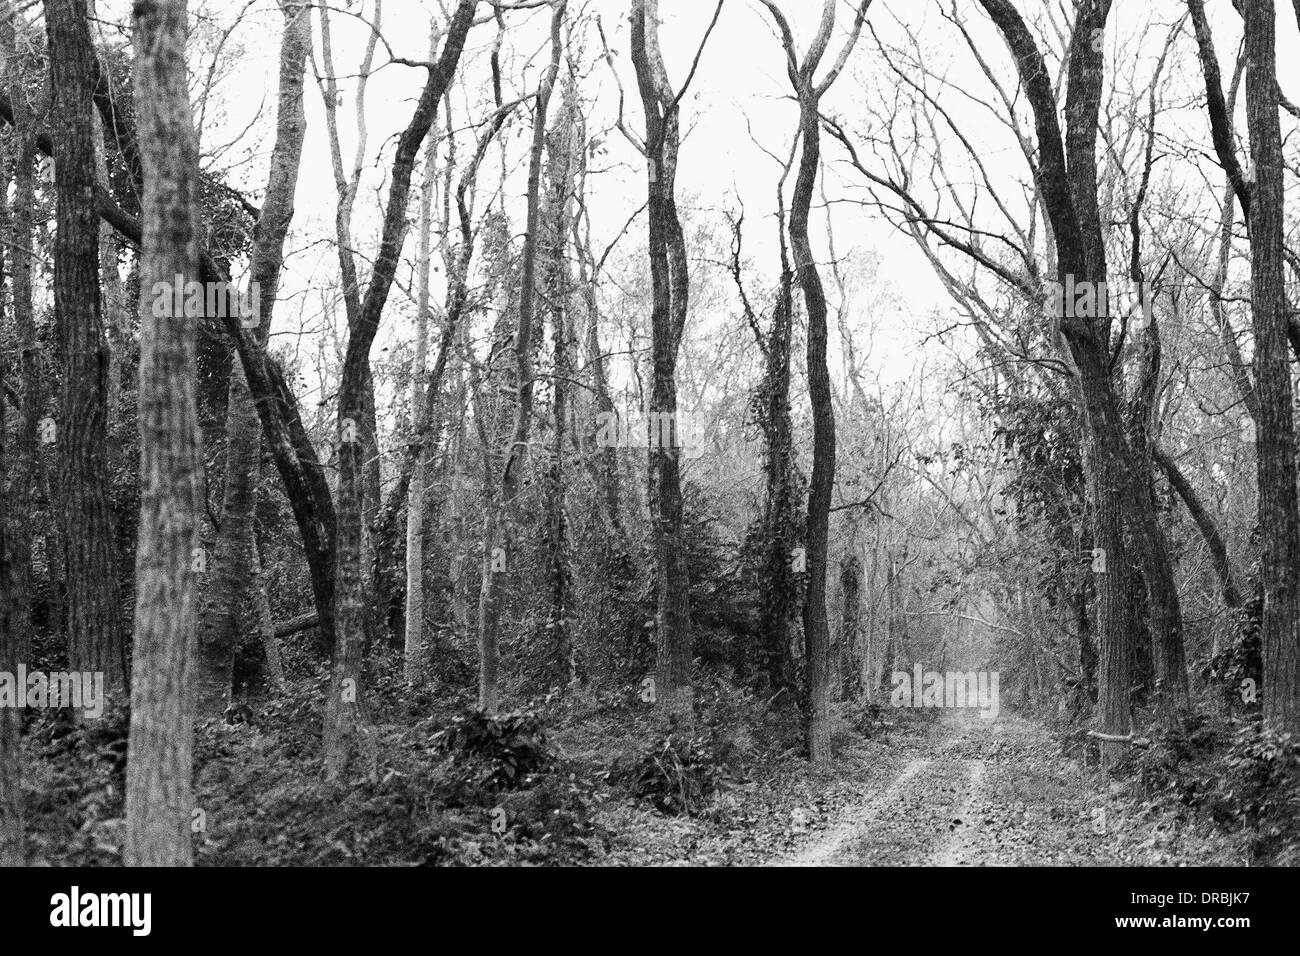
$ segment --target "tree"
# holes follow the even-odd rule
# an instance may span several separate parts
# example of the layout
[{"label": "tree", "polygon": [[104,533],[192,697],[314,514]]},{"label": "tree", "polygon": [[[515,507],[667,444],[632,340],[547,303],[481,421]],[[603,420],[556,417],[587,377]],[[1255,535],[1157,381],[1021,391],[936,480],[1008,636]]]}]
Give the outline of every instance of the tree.
[{"label": "tree", "polygon": [[786,59],[787,73],[798,101],[801,152],[791,205],[789,229],[795,275],[803,293],[807,317],[807,368],[813,419],[813,461],[809,484],[805,550],[808,579],[803,615],[807,675],[805,693],[808,754],[813,763],[827,763],[830,757],[831,647],[826,595],[830,509],[835,478],[835,423],[827,354],[827,301],[809,237],[809,212],[820,166],[821,98],[839,76],[859,35],[871,0],[860,1],[850,34],[829,72],[819,83],[815,78],[834,29],[836,0],[825,0],[817,34],[800,63],[790,25],[774,0],[762,0],[779,28]]},{"label": "tree", "polygon": [[[417,678],[422,650],[425,619],[424,608],[424,527],[428,457],[421,446],[412,465],[407,506],[406,551],[406,593],[404,651],[406,680],[413,681]],[[416,298],[416,339],[412,363],[410,409],[417,437],[427,426],[423,412],[425,403],[430,295],[432,206],[436,179],[436,154],[432,146],[426,152],[418,216],[418,248],[416,264],[417,285]]]},{"label": "tree", "polygon": [[120,699],[126,690],[126,663],[112,518],[108,495],[108,468],[106,443],[107,345],[101,316],[98,277],[98,218],[92,201],[96,187],[92,86],[97,67],[90,37],[86,0],[46,0],[46,15],[53,97],[53,155],[56,170],[57,230],[54,246],[54,288],[55,318],[63,367],[63,385],[57,429],[60,498],[59,517],[66,548],[68,649],[70,666],[77,671],[104,673],[107,694]]},{"label": "tree", "polygon": [[[21,866],[24,862],[24,842],[20,746],[21,712],[17,707],[0,705],[0,867]],[[17,592],[18,587],[8,529],[11,522],[9,496],[0,496],[0,674],[15,675],[24,656],[21,650],[22,636],[28,625],[18,614]],[[8,481],[7,436],[5,425],[7,400],[4,363],[0,363],[0,490],[5,489]],[[9,226],[8,191],[10,176],[5,157],[0,159],[0,226]],[[5,253],[0,252],[0,280],[4,279]],[[6,43],[6,50],[12,51],[12,45]],[[0,321],[4,311],[0,307]]]},{"label": "tree", "polygon": [[[537,88],[533,118],[533,135],[529,155],[526,222],[520,273],[516,328],[514,335],[514,387],[517,391],[513,423],[499,476],[488,478],[495,486],[484,503],[484,543],[479,612],[479,708],[492,715],[498,707],[498,674],[503,560],[508,560],[518,495],[527,458],[535,386],[533,330],[537,296],[536,277],[539,247],[541,177],[546,133],[547,111],[558,73],[561,50],[560,36],[567,0],[551,0],[550,60]],[[487,456],[491,467],[493,456]]]},{"label": "tree", "polygon": [[14,200],[9,210],[10,244],[8,251],[11,308],[20,356],[19,363],[22,389],[21,414],[14,441],[8,539],[12,555],[11,572],[14,576],[13,611],[20,659],[27,659],[32,615],[32,517],[36,489],[41,477],[38,438],[44,402],[41,374],[41,358],[34,317],[32,287],[33,218],[35,203],[35,119],[28,89],[30,78],[29,59],[19,53],[18,30],[19,19],[11,4],[0,20],[0,44],[6,63],[4,78],[13,113],[13,166]]},{"label": "tree", "polygon": [[[244,371],[236,356],[232,364],[227,406],[225,475],[220,532],[214,559],[210,566],[211,582],[203,596],[198,658],[198,709],[203,716],[221,712],[229,703],[234,657],[242,620],[261,632],[260,615],[253,613],[263,596],[260,561],[256,547],[254,512],[260,468],[262,430]],[[292,215],[306,122],[303,106],[303,66],[311,44],[310,5],[292,0],[280,0],[284,29],[281,45],[277,123],[266,192],[254,231],[251,263],[252,300],[257,304],[253,336],[266,348],[283,259],[283,249]],[[274,654],[274,633],[258,634],[268,653]]]},{"label": "tree", "polygon": [[1284,203],[1283,168],[1276,74],[1274,3],[1270,0],[1247,0],[1243,5],[1245,38],[1247,114],[1254,179],[1250,204],[1251,298],[1254,334],[1254,377],[1259,410],[1256,443],[1260,535],[1262,539],[1261,573],[1264,596],[1261,629],[1264,664],[1264,713],[1280,730],[1300,730],[1300,514],[1297,507],[1297,474],[1293,411],[1293,392],[1287,347],[1288,322],[1284,299],[1283,268]]},{"label": "tree", "polygon": [[398,139],[376,261],[354,327],[350,329],[338,400],[338,432],[339,449],[338,518],[335,566],[338,622],[332,676],[327,698],[323,739],[325,777],[336,780],[346,769],[359,710],[363,703],[361,666],[368,611],[362,562],[364,449],[359,433],[365,416],[369,355],[396,272],[407,229],[406,217],[412,172],[419,149],[433,122],[439,104],[453,76],[473,20],[477,0],[461,0],[453,13],[440,56],[428,68],[428,76],[410,121]]},{"label": "tree", "polygon": [[185,54],[187,17],[186,0],[163,0],[134,10],[135,89],[144,180],[140,312],[141,330],[140,395],[141,507],[136,566],[136,594],[129,755],[126,790],[126,860],[128,865],[189,865],[191,860],[193,665],[198,606],[194,567],[202,477],[198,443],[195,389],[195,322],[179,310],[170,289],[178,275],[189,280],[199,274],[198,146],[190,111]]},{"label": "tree", "polygon": [[685,240],[677,210],[675,189],[680,141],[680,104],[721,10],[719,3],[680,91],[673,92],[659,45],[659,0],[632,0],[631,54],[645,117],[645,132],[642,150],[647,162],[648,253],[652,286],[652,378],[649,422],[662,438],[659,422],[668,421],[674,430],[672,441],[649,440],[650,504],[656,571],[656,701],[667,722],[689,736],[694,728],[693,655],[688,567],[686,560],[680,468],[682,422],[678,420],[676,368],[679,349],[689,310],[689,275]]}]

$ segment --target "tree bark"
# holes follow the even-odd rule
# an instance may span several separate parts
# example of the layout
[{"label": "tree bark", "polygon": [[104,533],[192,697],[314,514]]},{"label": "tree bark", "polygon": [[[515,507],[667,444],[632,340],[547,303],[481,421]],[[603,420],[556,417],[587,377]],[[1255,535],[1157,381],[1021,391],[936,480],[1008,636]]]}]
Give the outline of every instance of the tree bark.
[{"label": "tree bark", "polygon": [[572,75],[562,90],[562,102],[549,135],[543,284],[552,328],[553,377],[552,382],[552,448],[546,476],[546,530],[548,607],[544,633],[551,650],[551,672],[560,687],[567,687],[579,676],[571,630],[571,585],[570,550],[565,473],[565,454],[569,438],[570,399],[568,382],[573,376],[570,300],[572,282],[566,255],[572,212],[575,159],[584,148],[576,139],[581,122]]},{"label": "tree bark", "polygon": [[[35,491],[42,477],[38,440],[45,399],[41,373],[41,350],[34,319],[32,288],[33,217],[35,205],[35,117],[26,91],[27,61],[19,52],[14,18],[7,13],[0,22],[0,45],[6,61],[4,80],[13,106],[13,159],[14,201],[9,211],[9,247],[7,251],[11,306],[19,358],[22,400],[10,474],[8,539],[14,585],[12,613],[18,642],[18,660],[29,660],[32,613],[32,515],[35,503]],[[61,618],[55,618],[54,627],[61,626]],[[47,555],[56,549],[47,546]]]},{"label": "tree bark", "polygon": [[358,440],[365,413],[365,384],[370,352],[395,275],[407,228],[406,217],[412,171],[418,151],[435,118],[437,107],[455,71],[472,22],[477,0],[461,0],[454,12],[441,55],[431,68],[410,123],[399,137],[384,217],[380,245],[355,328],[350,331],[339,394],[339,465],[335,593],[338,619],[333,672],[327,700],[323,738],[324,771],[327,779],[338,779],[347,768],[359,712],[364,706],[361,669],[368,610],[362,556],[365,453],[363,441]]},{"label": "tree bark", "polygon": [[[1123,536],[1123,519],[1129,519],[1147,590],[1157,659],[1158,710],[1165,723],[1187,705],[1187,683],[1177,594],[1152,504],[1147,474],[1125,438],[1111,371],[1109,351],[1110,314],[1107,307],[1097,317],[1059,316],[1061,329],[1078,372],[1084,415],[1084,453],[1094,546],[1104,552],[1104,573],[1098,568],[1099,697],[1103,732],[1123,736],[1130,727],[1128,672],[1130,611],[1123,592],[1128,563]],[[1107,275],[1097,198],[1095,146],[1102,81],[1102,52],[1095,40],[1103,34],[1110,6],[1109,0],[1087,0],[1079,5],[1068,55],[1067,129],[1063,141],[1056,113],[1056,100],[1041,53],[1015,7],[1007,0],[980,0],[1011,48],[1034,115],[1039,152],[1036,183],[1052,226],[1058,277],[1101,287]],[[1103,760],[1108,763],[1123,756],[1120,747],[1103,744]]]},{"label": "tree bark", "polygon": [[1297,505],[1293,393],[1287,350],[1287,315],[1285,307],[1283,267],[1284,199],[1282,155],[1277,96],[1274,5],[1272,0],[1244,0],[1247,118],[1255,177],[1250,226],[1252,315],[1255,337],[1253,366],[1259,413],[1256,440],[1260,534],[1262,539],[1261,574],[1264,596],[1261,627],[1264,666],[1263,697],[1265,719],[1282,731],[1300,731],[1300,516]]},{"label": "tree bark", "polygon": [[498,680],[502,579],[505,573],[499,563],[511,553],[511,536],[515,523],[516,502],[526,464],[534,397],[533,348],[532,336],[536,304],[536,275],[539,241],[541,174],[549,103],[557,77],[561,50],[560,32],[567,0],[553,0],[550,37],[550,62],[540,82],[535,103],[527,185],[527,209],[514,346],[514,386],[517,390],[515,418],[505,455],[505,464],[495,492],[487,496],[484,503],[484,543],[479,613],[479,708],[492,715],[497,711],[499,691]]},{"label": "tree bark", "polygon": [[[17,707],[0,705],[0,867],[22,866],[25,862],[20,743],[22,710]],[[27,623],[18,613],[18,577],[14,565],[9,532],[11,495],[0,495],[0,673],[14,676],[25,659],[21,644]],[[7,452],[5,363],[0,362],[0,491],[6,488],[9,475]],[[10,182],[8,157],[0,153],[0,227],[9,235],[8,191]],[[11,21],[6,20],[4,51],[9,55],[14,51]],[[4,279],[6,252],[0,249],[0,283]],[[0,299],[0,327],[3,327],[3,299]]]},{"label": "tree bark", "polygon": [[[649,419],[653,423],[667,420],[680,437],[676,387],[677,357],[689,307],[689,278],[684,237],[674,197],[680,134],[679,98],[671,88],[660,50],[658,0],[632,0],[632,57],[646,119],[645,148],[648,178],[648,249],[652,286],[652,380]],[[680,473],[680,443],[676,438],[671,442],[651,441],[649,451],[649,496],[656,569],[656,702],[668,726],[690,737],[694,731],[693,640]]]},{"label": "tree bark", "polygon": [[415,351],[412,363],[410,414],[418,445],[413,463],[407,501],[405,626],[404,655],[406,680],[414,682],[417,678],[422,653],[424,626],[424,521],[428,459],[422,439],[427,426],[424,414],[430,295],[432,205],[436,181],[436,152],[430,147],[426,153],[418,217],[419,243],[417,258],[417,320]]},{"label": "tree bark", "polygon": [[1225,542],[1216,523],[1175,461],[1158,446],[1152,446],[1153,460],[1165,473],[1170,484],[1183,502],[1206,543],[1217,575],[1220,581],[1222,598],[1226,607],[1234,609],[1240,606],[1241,598],[1235,582]]},{"label": "tree bark", "polygon": [[54,285],[55,317],[63,366],[63,388],[57,430],[60,488],[60,522],[66,547],[68,640],[69,663],[72,670],[104,673],[106,695],[121,699],[127,687],[120,595],[110,502],[106,438],[106,408],[108,352],[101,315],[98,276],[98,222],[94,201],[96,181],[91,83],[95,68],[85,0],[46,0],[46,23],[49,40],[54,125],[53,146],[56,173],[57,231],[54,247]]},{"label": "tree bark", "polygon": [[[144,180],[144,239],[141,255],[141,354],[139,387],[141,467],[141,506],[136,567],[136,598],[129,759],[127,773],[125,862],[129,865],[175,866],[191,864],[193,680],[192,657],[196,637],[197,599],[193,554],[197,546],[202,479],[195,392],[195,324],[192,317],[174,314],[171,294],[157,295],[156,283],[172,284],[174,276],[197,277],[200,241],[198,144],[191,121],[185,55],[187,19],[186,0],[157,0],[134,10],[135,89]],[[57,4],[77,5],[80,0],[56,0]]]},{"label": "tree bark", "polygon": [[807,579],[803,618],[806,666],[805,700],[808,755],[813,764],[826,764],[830,759],[831,640],[826,597],[830,509],[835,477],[836,442],[833,398],[827,361],[827,301],[809,237],[809,214],[820,163],[820,99],[834,82],[857,38],[871,0],[860,0],[853,28],[836,62],[820,82],[815,79],[834,29],[836,0],[824,2],[819,29],[801,63],[795,50],[792,30],[772,0],[763,0],[778,25],[787,59],[787,71],[799,105],[800,157],[791,205],[789,230],[795,276],[802,290],[807,318],[806,364],[813,425],[813,461],[809,484],[805,538]]},{"label": "tree bark", "polygon": [[[257,410],[242,366],[232,368],[228,392],[226,434],[226,461],[221,527],[214,558],[209,567],[212,579],[203,596],[198,659],[198,708],[201,716],[217,715],[229,704],[234,659],[240,631],[241,609],[256,606],[254,573],[257,565],[254,513],[259,483],[262,433]],[[306,124],[303,100],[304,62],[311,45],[310,4],[281,0],[283,34],[281,43],[276,137],[273,145],[265,197],[255,229],[250,271],[257,309],[253,337],[264,350],[269,335],[288,227],[291,221]],[[242,617],[260,628],[261,615]],[[265,645],[273,636],[262,632],[258,637]]]}]

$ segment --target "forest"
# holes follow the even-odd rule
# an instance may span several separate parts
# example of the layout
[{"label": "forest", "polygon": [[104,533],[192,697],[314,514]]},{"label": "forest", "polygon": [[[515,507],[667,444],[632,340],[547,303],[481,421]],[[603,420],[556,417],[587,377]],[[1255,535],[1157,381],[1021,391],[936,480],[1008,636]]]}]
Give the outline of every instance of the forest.
[{"label": "forest", "polygon": [[1295,394],[1300,338],[1300,0],[104,0],[3,0],[0,10],[0,866],[1282,866],[1300,864],[1300,508]]}]

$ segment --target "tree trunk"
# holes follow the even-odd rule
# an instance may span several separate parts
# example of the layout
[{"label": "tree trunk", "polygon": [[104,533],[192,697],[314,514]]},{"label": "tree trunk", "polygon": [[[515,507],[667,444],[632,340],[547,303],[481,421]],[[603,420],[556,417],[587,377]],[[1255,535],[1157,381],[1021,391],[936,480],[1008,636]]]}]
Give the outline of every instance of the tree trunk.
[{"label": "tree trunk", "polygon": [[569,438],[570,399],[567,382],[573,377],[571,319],[569,307],[571,280],[566,254],[571,224],[575,155],[583,150],[576,137],[581,122],[571,76],[564,86],[562,107],[558,112],[549,137],[543,283],[552,329],[553,363],[552,394],[552,449],[546,477],[546,527],[548,611],[544,627],[551,654],[551,672],[560,687],[566,687],[579,677],[571,630],[571,574],[564,457]]},{"label": "tree trunk", "polygon": [[[0,704],[0,867],[22,866],[25,862],[24,843],[20,743],[22,709]],[[10,537],[10,494],[0,495],[0,674],[16,675],[25,658],[21,646],[27,622],[19,616],[17,594],[19,583],[13,561]],[[5,371],[4,363],[0,361],[0,491],[6,488],[9,475],[7,452]],[[9,235],[8,189],[10,181],[8,157],[0,153],[0,227]],[[5,21],[5,53],[13,52],[11,21]],[[0,283],[4,278],[6,251],[0,249]],[[0,298],[0,327],[3,326],[3,300]]]},{"label": "tree trunk", "polygon": [[[1130,727],[1128,674],[1130,617],[1123,594],[1128,569],[1120,516],[1128,518],[1146,586],[1156,655],[1159,715],[1165,724],[1188,704],[1178,595],[1149,492],[1149,472],[1126,441],[1112,377],[1109,351],[1110,315],[1104,306],[1098,316],[1084,317],[1070,313],[1057,317],[1079,374],[1084,415],[1084,439],[1095,547],[1103,549],[1105,571],[1098,565],[1098,628],[1103,733],[1122,737]],[[1092,0],[1080,4],[1068,53],[1067,128],[1063,141],[1056,113],[1056,99],[1041,52],[1010,0],[981,0],[1012,52],[1034,116],[1040,159],[1035,182],[1052,225],[1058,277],[1065,284],[1091,283],[1094,289],[1104,288],[1106,265],[1097,198],[1095,149],[1103,74],[1102,50],[1094,40],[1104,32],[1110,3]],[[1109,762],[1122,756],[1122,745],[1102,744],[1103,760]]]},{"label": "tree trunk", "polygon": [[[218,715],[230,702],[232,672],[242,618],[260,627],[261,616],[241,615],[241,610],[257,606],[254,576],[257,565],[254,510],[259,486],[262,431],[257,410],[242,367],[232,368],[228,392],[226,434],[226,463],[220,532],[210,571],[212,578],[204,594],[199,643],[198,709],[202,716]],[[303,96],[304,64],[311,42],[310,5],[282,0],[283,33],[281,41],[276,136],[272,151],[266,193],[255,229],[250,271],[256,303],[256,325],[251,335],[263,349],[268,339],[283,260],[284,243],[292,216],[305,129]],[[264,645],[274,636],[264,631],[258,635]]]},{"label": "tree trunk", "polygon": [[766,352],[763,423],[765,435],[764,462],[765,491],[763,524],[765,553],[761,580],[759,657],[760,691],[766,697],[795,689],[794,663],[791,653],[791,629],[799,602],[797,573],[804,571],[807,561],[796,561],[800,496],[796,475],[796,456],[790,406],[790,368],[794,314],[793,293],[794,276],[789,265],[785,232],[785,218],[783,210],[778,222],[781,271]]},{"label": "tree trunk", "polygon": [[1171,486],[1183,501],[1206,543],[1217,575],[1220,581],[1222,598],[1226,607],[1234,609],[1240,606],[1241,598],[1235,582],[1226,546],[1217,524],[1173,459],[1157,446],[1152,446],[1153,461],[1165,472]]},{"label": "tree trunk", "polygon": [[365,447],[361,432],[365,417],[367,372],[370,352],[395,275],[406,232],[410,184],[415,159],[435,117],[437,108],[456,68],[474,15],[476,0],[461,0],[453,14],[442,52],[428,76],[410,123],[399,137],[383,221],[380,245],[355,328],[350,330],[338,400],[339,416],[339,466],[335,593],[338,621],[331,685],[327,696],[323,740],[324,773],[327,779],[338,779],[347,769],[359,714],[364,711],[361,669],[367,623],[366,585],[362,559]]},{"label": "tree trunk", "polygon": [[260,425],[242,369],[236,357],[231,369],[227,403],[225,475],[220,529],[214,554],[208,565],[209,580],[203,594],[197,653],[197,712],[202,718],[220,715],[230,704],[233,668],[243,609],[256,598],[249,589],[255,556],[254,517],[260,468]]},{"label": "tree trunk", "polygon": [[413,682],[417,679],[423,644],[424,622],[424,522],[428,457],[422,441],[428,424],[424,415],[429,315],[432,205],[436,179],[436,151],[430,146],[426,155],[419,210],[419,246],[417,256],[417,325],[409,412],[417,446],[413,463],[407,501],[405,624],[404,655],[406,680]]},{"label": "tree trunk", "polygon": [[1284,211],[1283,170],[1276,84],[1274,3],[1270,0],[1245,0],[1245,34],[1247,117],[1255,178],[1252,193],[1250,235],[1252,269],[1251,296],[1255,342],[1253,359],[1259,414],[1256,440],[1260,531],[1262,539],[1261,574],[1264,596],[1261,627],[1264,667],[1263,682],[1264,718],[1281,731],[1300,731],[1300,517],[1297,510],[1293,393],[1287,350],[1287,314],[1284,306],[1283,261]]},{"label": "tree trunk", "polygon": [[[135,8],[135,100],[139,112],[140,148],[144,174],[144,239],[141,255],[141,353],[139,386],[141,467],[141,507],[136,567],[136,596],[130,738],[126,788],[126,864],[172,866],[191,864],[193,677],[191,658],[196,637],[197,601],[193,555],[197,545],[202,480],[195,393],[195,324],[191,317],[173,314],[171,294],[157,295],[156,283],[172,283],[173,276],[196,277],[199,273],[199,185],[198,148],[189,106],[185,52],[187,17],[185,0],[157,0],[151,5]],[[73,15],[81,0],[54,0]]]},{"label": "tree trunk", "polygon": [[839,634],[841,687],[840,698],[844,700],[855,700],[861,693],[862,662],[860,650],[861,632],[861,609],[862,563],[857,551],[856,535],[851,531],[841,562],[840,574],[841,596],[841,625]]},{"label": "tree trunk", "polygon": [[533,119],[534,123],[527,184],[527,210],[514,347],[516,402],[515,419],[498,488],[484,498],[484,545],[479,615],[479,708],[492,715],[498,707],[498,675],[503,562],[509,560],[517,497],[526,463],[534,394],[533,355],[534,347],[532,337],[536,303],[536,281],[540,220],[540,188],[548,106],[557,76],[561,49],[560,31],[567,0],[554,0],[550,36],[550,62],[538,88]]},{"label": "tree trunk", "polygon": [[[8,539],[14,585],[12,612],[16,630],[18,660],[29,661],[32,614],[32,516],[35,506],[35,491],[43,477],[38,440],[45,399],[41,376],[41,351],[34,320],[32,286],[33,217],[35,204],[35,120],[26,90],[26,61],[18,51],[13,17],[5,16],[0,23],[0,45],[6,64],[4,79],[13,109],[14,202],[9,211],[9,246],[5,254],[9,264],[11,305],[19,360],[22,399],[16,439],[11,443],[14,458],[10,467]],[[47,560],[58,551],[52,539],[46,548]],[[61,627],[61,616],[53,617],[53,628]]]},{"label": "tree trunk", "polygon": [[669,727],[691,737],[694,729],[693,649],[680,472],[680,436],[682,432],[677,412],[676,375],[677,356],[689,306],[689,279],[684,240],[674,195],[680,134],[677,100],[669,83],[660,51],[658,0],[632,0],[632,56],[646,118],[645,146],[648,177],[649,256],[652,284],[652,383],[649,416],[652,428],[662,437],[661,421],[670,422],[674,440],[649,442],[649,494],[656,569],[656,701]]},{"label": "tree trunk", "polygon": [[98,278],[98,221],[94,200],[96,180],[91,82],[95,64],[85,0],[46,0],[46,20],[50,51],[57,203],[57,231],[54,247],[54,287],[55,317],[63,366],[63,389],[57,432],[60,484],[60,520],[66,548],[69,665],[74,671],[103,672],[107,697],[121,699],[127,687],[119,586],[110,500],[106,441],[107,345],[101,317]]},{"label": "tree trunk", "polygon": [[807,743],[810,760],[819,765],[830,760],[830,638],[826,599],[829,523],[836,454],[835,425],[827,357],[827,303],[808,235],[809,210],[820,162],[820,124],[817,98],[807,91],[800,96],[802,151],[791,207],[790,229],[795,271],[804,296],[807,319],[807,366],[809,395],[813,424],[813,461],[808,492],[806,536],[807,588],[803,614],[806,666]]},{"label": "tree trunk", "polygon": [[851,32],[834,64],[819,83],[816,77],[835,25],[836,1],[825,0],[819,27],[801,63],[795,49],[792,29],[773,0],[763,0],[778,26],[787,61],[788,73],[799,107],[799,135],[802,145],[791,207],[789,229],[795,275],[803,294],[807,316],[806,362],[813,423],[813,461],[808,492],[805,546],[807,578],[803,618],[806,666],[805,709],[808,754],[812,763],[825,764],[830,760],[830,721],[831,645],[826,596],[830,509],[835,476],[836,443],[833,401],[827,357],[827,302],[809,238],[809,214],[820,163],[820,100],[838,76],[859,35],[871,0],[860,0]]}]

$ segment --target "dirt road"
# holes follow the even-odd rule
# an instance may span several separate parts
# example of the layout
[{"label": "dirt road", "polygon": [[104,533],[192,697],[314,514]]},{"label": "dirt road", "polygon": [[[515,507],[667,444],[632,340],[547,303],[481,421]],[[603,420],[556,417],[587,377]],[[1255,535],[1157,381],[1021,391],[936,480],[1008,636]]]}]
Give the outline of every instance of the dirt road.
[{"label": "dirt road", "polygon": [[1097,790],[1097,781],[1064,759],[1046,731],[1034,723],[1006,715],[990,721],[968,713],[947,713],[901,762],[901,770],[882,787],[878,784],[832,826],[809,836],[803,844],[772,862],[776,865],[812,866],[827,865],[979,866],[996,865],[1098,865],[1143,862],[1178,863],[1184,854],[1194,854],[1195,840],[1180,840],[1177,833],[1146,832],[1139,820],[1129,819]]}]

